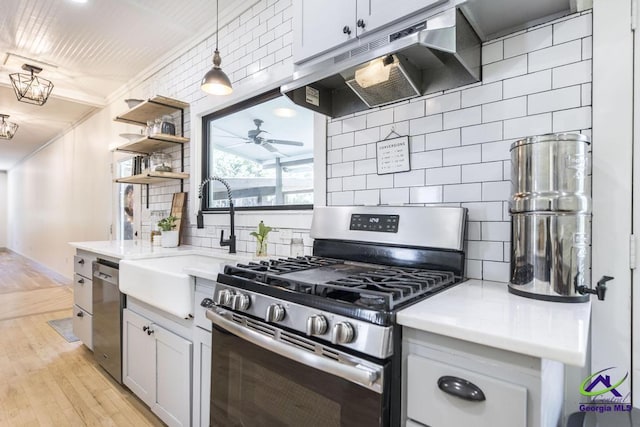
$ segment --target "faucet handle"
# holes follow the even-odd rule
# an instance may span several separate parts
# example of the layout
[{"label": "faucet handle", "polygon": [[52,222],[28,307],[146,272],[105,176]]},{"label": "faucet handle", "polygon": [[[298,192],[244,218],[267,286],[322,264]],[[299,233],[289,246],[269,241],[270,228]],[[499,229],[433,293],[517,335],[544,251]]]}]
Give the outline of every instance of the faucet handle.
[{"label": "faucet handle", "polygon": [[224,239],[224,230],[221,230],[220,239],[220,245],[223,246],[227,246],[229,243],[228,239],[226,242]]}]

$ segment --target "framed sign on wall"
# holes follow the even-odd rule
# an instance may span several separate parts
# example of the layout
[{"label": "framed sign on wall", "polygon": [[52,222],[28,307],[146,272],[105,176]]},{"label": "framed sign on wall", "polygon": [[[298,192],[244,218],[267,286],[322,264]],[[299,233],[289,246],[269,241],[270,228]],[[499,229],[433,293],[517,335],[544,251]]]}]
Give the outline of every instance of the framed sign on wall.
[{"label": "framed sign on wall", "polygon": [[378,142],[376,146],[377,172],[378,175],[400,172],[410,171],[409,138],[408,136],[400,136],[390,139],[385,139]]}]

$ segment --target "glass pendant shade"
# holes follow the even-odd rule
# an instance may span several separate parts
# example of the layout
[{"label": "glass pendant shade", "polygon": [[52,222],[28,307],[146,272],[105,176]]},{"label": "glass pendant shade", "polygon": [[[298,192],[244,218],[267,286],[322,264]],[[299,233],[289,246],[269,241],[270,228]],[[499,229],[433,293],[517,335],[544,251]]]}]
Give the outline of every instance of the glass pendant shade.
[{"label": "glass pendant shade", "polygon": [[19,126],[15,123],[4,120],[10,116],[8,115],[0,114],[0,139],[4,139],[8,140],[12,139]]},{"label": "glass pendant shade", "polygon": [[221,63],[221,59],[218,47],[218,1],[216,1],[216,47],[213,58],[213,67],[206,73],[201,82],[201,89],[206,92],[213,95],[226,95],[231,94],[233,90],[229,77],[224,73],[220,67]]},{"label": "glass pendant shade", "polygon": [[9,75],[16,96],[19,101],[33,104],[41,106],[45,104],[54,86],[52,82],[46,79],[34,75],[43,70],[37,67],[26,64],[22,66],[22,70],[30,71],[30,74],[13,73]]}]

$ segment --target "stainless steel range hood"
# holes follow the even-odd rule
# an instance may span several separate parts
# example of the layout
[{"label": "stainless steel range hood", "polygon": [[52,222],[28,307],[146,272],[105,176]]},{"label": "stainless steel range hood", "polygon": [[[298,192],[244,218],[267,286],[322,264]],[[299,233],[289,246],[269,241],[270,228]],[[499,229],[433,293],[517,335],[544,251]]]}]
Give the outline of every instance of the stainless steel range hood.
[{"label": "stainless steel range hood", "polygon": [[337,117],[421,95],[454,88],[479,81],[481,66],[481,40],[461,12],[454,7],[430,18],[416,22],[407,21],[400,31],[396,25],[393,32],[375,32],[360,38],[358,46],[339,55],[309,64],[296,67],[293,83],[282,86],[281,91],[297,104],[332,117]]}]

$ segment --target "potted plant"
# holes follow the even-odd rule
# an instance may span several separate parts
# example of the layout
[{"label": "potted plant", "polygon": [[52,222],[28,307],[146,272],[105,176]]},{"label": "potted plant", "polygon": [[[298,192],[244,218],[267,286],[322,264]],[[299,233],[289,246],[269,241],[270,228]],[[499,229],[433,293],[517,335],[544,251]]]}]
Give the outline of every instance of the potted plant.
[{"label": "potted plant", "polygon": [[176,225],[177,217],[171,215],[162,219],[158,222],[158,226],[161,231],[161,246],[169,248],[176,247],[178,246],[179,238],[179,231],[175,229]]},{"label": "potted plant", "polygon": [[258,231],[249,233],[255,237],[257,242],[256,251],[256,256],[267,256],[267,237],[269,233],[274,228],[264,225],[262,220],[258,225]]}]

